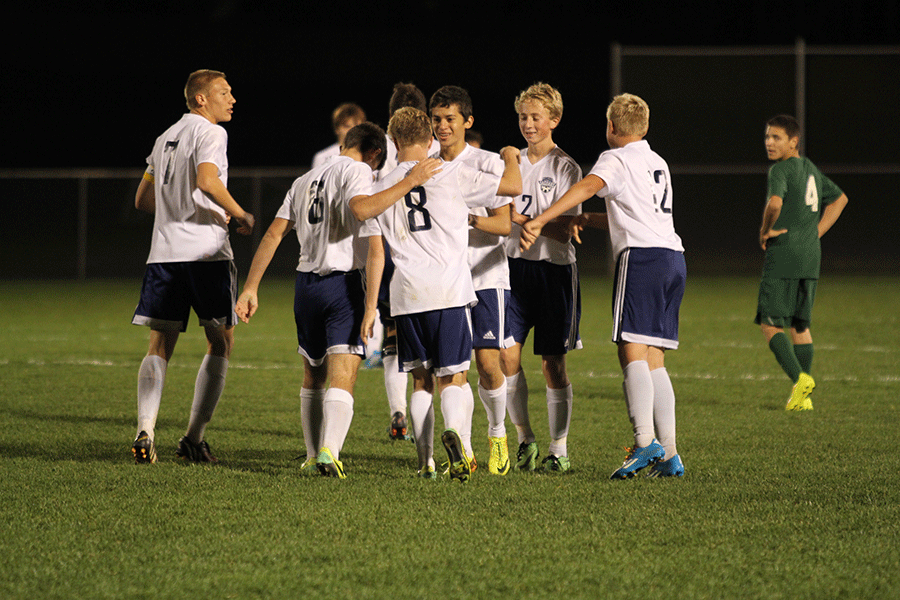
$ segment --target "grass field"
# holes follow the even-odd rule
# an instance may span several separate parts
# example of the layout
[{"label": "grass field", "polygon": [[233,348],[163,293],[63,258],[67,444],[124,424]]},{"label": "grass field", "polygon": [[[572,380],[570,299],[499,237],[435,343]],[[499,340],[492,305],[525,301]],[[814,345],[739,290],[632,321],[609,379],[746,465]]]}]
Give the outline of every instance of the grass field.
[{"label": "grass field", "polygon": [[[550,598],[900,598],[900,455],[894,444],[900,421],[900,279],[827,277],[820,282],[813,330],[816,342],[814,412],[795,414],[782,410],[790,387],[753,324],[755,279],[690,278],[682,315],[681,349],[667,357],[678,399],[679,449],[688,472],[682,480],[607,480],[623,459],[631,437],[610,330],[608,280],[583,281],[583,349],[569,356],[576,401],[568,443],[574,471],[562,476],[514,474],[501,478],[486,474],[486,419],[477,401],[474,430],[481,467],[468,485],[416,480],[414,445],[389,442],[385,431],[389,418],[380,371],[360,371],[354,421],[342,456],[348,479],[298,478],[300,358],[295,354],[290,281],[270,280],[261,290],[262,307],[251,325],[239,327],[226,390],[206,437],[222,462],[212,467],[176,463],[173,447],[185,428],[196,371],[205,343],[194,320],[170,366],[157,433],[160,461],[156,466],[134,466],[129,449],[134,435],[136,372],[146,348],[147,330],[129,325],[140,282],[0,282],[0,304],[5,316],[0,343],[0,598],[63,598]],[[532,417],[543,452],[547,447],[546,413],[538,361],[527,355]]]}]

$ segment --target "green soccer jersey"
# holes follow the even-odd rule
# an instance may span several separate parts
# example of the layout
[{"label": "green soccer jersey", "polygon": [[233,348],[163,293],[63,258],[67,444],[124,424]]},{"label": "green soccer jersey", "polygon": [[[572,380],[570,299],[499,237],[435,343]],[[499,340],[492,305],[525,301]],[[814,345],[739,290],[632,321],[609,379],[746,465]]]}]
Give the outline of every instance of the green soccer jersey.
[{"label": "green soccer jersey", "polygon": [[806,157],[793,157],[773,164],[768,173],[768,198],[779,195],[783,200],[783,205],[779,216],[772,229],[787,229],[786,233],[770,239],[766,251],[762,277],[786,279],[815,279],[819,278],[821,250],[818,234],[818,225],[823,209],[842,195],[842,191]]}]

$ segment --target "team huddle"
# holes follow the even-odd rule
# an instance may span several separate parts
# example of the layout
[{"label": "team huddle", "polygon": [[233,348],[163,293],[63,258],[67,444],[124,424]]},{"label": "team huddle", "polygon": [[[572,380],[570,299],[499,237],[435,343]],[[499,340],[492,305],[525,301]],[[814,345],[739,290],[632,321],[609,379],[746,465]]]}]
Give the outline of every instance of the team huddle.
[{"label": "team huddle", "polygon": [[[193,308],[205,330],[209,348],[198,373],[188,427],[175,453],[188,462],[217,462],[203,436],[224,387],[237,319],[248,322],[260,307],[259,284],[282,239],[293,230],[300,244],[294,308],[298,347],[304,366],[300,409],[306,456],[299,472],[346,478],[340,457],[353,418],[355,382],[368,345],[379,344],[390,413],[389,436],[416,442],[418,477],[436,480],[434,391],[444,423],[440,437],[449,478],[466,483],[478,466],[472,442],[473,390],[466,379],[473,356],[478,375],[477,390],[488,420],[488,474],[501,476],[513,469],[563,474],[572,468],[567,445],[574,396],[566,368],[566,354],[580,347],[581,300],[574,244],[585,227],[608,229],[616,264],[613,297],[613,340],[617,345],[634,445],[611,479],[627,479],[647,468],[650,477],[682,477],[685,468],[676,446],[675,393],[664,363],[666,350],[678,348],[678,317],[686,280],[684,249],[672,223],[673,195],[668,165],[646,142],[650,111],[643,99],[627,93],[615,97],[607,109],[607,149],[587,175],[552,139],[563,113],[562,95],[552,86],[538,82],[516,96],[515,108],[526,147],[489,152],[466,140],[474,121],[470,94],[458,86],[443,86],[428,99],[412,84],[396,84],[389,106],[390,117],[386,132],[354,111],[334,113],[337,144],[317,155],[310,170],[294,182],[256,251],[240,296],[228,234],[229,219],[236,220],[239,234],[250,234],[255,222],[227,192],[227,135],[219,123],[230,121],[235,101],[223,72],[203,70],[191,74],[184,92],[190,112],[158,138],[136,196],[136,207],[155,214],[154,235],[134,324],[150,326],[150,346],[138,376],[138,433],[131,448],[136,463],[157,462],[154,432],[167,365]],[[786,409],[812,409],[810,317],[818,272],[818,238],[836,221],[847,197],[795,150],[799,132],[780,121],[766,129],[789,139],[774,168],[797,158],[804,166],[772,174],[760,241],[767,255],[757,319],[777,359],[794,384]],[[545,379],[550,440],[543,459],[528,415],[528,385],[520,359],[529,333]],[[605,213],[582,213],[581,203],[596,195],[606,199]],[[505,423],[507,414],[516,430],[517,451],[511,458]],[[792,259],[812,253],[803,272],[795,275]],[[407,401],[407,380],[412,377],[412,393]],[[793,190],[803,178],[799,200]]]}]

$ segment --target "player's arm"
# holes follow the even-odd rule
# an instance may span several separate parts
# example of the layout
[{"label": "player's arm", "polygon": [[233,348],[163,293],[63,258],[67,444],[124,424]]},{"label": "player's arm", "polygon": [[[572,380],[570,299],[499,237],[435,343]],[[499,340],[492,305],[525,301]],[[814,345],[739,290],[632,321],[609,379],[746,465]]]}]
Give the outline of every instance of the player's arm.
[{"label": "player's arm", "polygon": [[588,212],[573,217],[568,226],[567,233],[579,243],[582,243],[579,234],[587,227],[609,230],[607,213]]},{"label": "player's arm", "polygon": [[382,236],[370,236],[368,240],[369,246],[366,265],[366,300],[364,316],[361,331],[361,337],[365,344],[373,334],[374,323],[377,316],[377,308],[378,296],[385,263],[385,250]]},{"label": "player's arm", "polygon": [[254,216],[243,210],[227,189],[218,176],[218,167],[214,163],[204,162],[197,167],[197,186],[202,191],[229,214],[239,222],[238,233],[248,235],[252,232],[255,222]]},{"label": "player's arm", "polygon": [[519,164],[520,160],[520,151],[516,148],[509,146],[503,148],[500,152],[500,156],[504,163],[504,171],[496,195],[501,196],[509,196],[513,197],[521,195],[523,186]]},{"label": "player's arm", "polygon": [[259,306],[258,297],[258,286],[280,243],[287,233],[293,229],[294,222],[276,217],[264,235],[254,255],[244,288],[235,306],[235,312],[244,323],[249,323],[250,318],[254,315]]},{"label": "player's arm", "polygon": [[139,184],[135,199],[135,205],[136,209],[153,214],[155,211],[155,200],[154,177],[150,172],[145,172]]},{"label": "player's arm", "polygon": [[844,193],[839,198],[825,207],[818,225],[818,237],[821,238],[835,223],[848,203],[848,197]]},{"label": "player's arm", "polygon": [[558,199],[545,211],[523,225],[520,241],[520,249],[524,251],[528,250],[540,234],[545,225],[592,197],[606,187],[606,183],[596,175],[590,174],[572,186],[563,196]]},{"label": "player's arm", "polygon": [[761,248],[765,250],[770,239],[786,233],[788,229],[775,230],[772,228],[780,215],[783,204],[783,200],[780,196],[772,195],[767,202],[763,214],[762,223],[760,228],[759,241]]},{"label": "player's arm", "polygon": [[509,235],[511,228],[511,202],[500,207],[492,209],[488,209],[489,216],[477,215],[470,213],[468,218],[469,220],[469,225],[484,232],[496,235],[503,236]]},{"label": "player's arm", "polygon": [[424,184],[434,175],[440,172],[442,160],[434,158],[428,158],[414,165],[406,177],[393,186],[374,195],[359,195],[350,199],[349,208],[356,218],[361,221],[376,217],[392,206],[398,200],[403,197],[413,189]]}]

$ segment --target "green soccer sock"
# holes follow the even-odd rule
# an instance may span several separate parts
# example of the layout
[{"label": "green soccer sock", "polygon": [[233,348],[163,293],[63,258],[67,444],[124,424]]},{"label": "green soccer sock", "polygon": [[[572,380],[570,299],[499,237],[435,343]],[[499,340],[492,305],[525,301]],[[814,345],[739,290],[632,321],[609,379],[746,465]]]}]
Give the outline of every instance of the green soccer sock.
[{"label": "green soccer sock", "polygon": [[769,343],[769,347],[781,367],[791,380],[795,383],[798,381],[800,374],[803,370],[799,361],[794,351],[794,348],[787,336],[783,332],[779,332],[772,337]]},{"label": "green soccer sock", "polygon": [[813,359],[813,343],[801,344],[794,345],[794,353],[801,367],[802,371],[808,374],[811,374],[811,370]]}]

